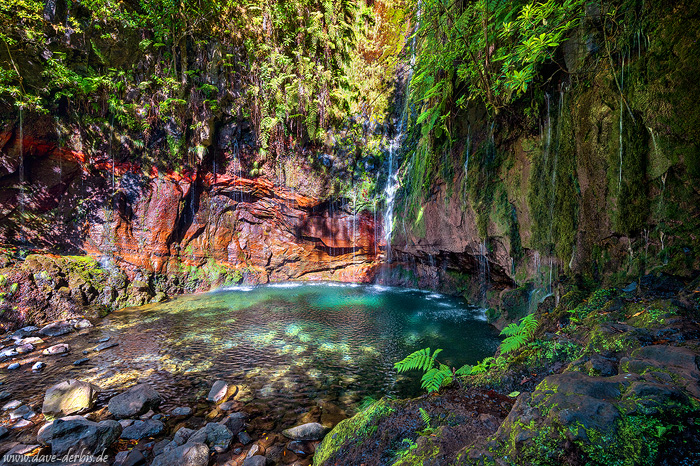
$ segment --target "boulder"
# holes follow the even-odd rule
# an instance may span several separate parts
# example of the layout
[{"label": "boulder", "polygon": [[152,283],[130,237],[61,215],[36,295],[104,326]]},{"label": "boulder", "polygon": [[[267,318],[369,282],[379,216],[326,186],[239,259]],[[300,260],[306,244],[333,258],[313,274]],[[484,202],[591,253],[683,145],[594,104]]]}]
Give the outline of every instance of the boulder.
[{"label": "boulder", "polygon": [[108,407],[109,412],[119,419],[138,416],[158,407],[162,400],[161,396],[148,384],[137,384],[121,394],[115,396],[109,400]]},{"label": "boulder", "polygon": [[212,422],[210,422],[196,432],[188,439],[188,443],[203,443],[212,448],[218,452],[224,452],[229,448],[234,434],[224,425]]},{"label": "boulder", "polygon": [[321,440],[330,429],[327,428],[316,422],[308,423],[285,430],[281,434],[293,440]]},{"label": "boulder", "polygon": [[160,455],[156,456],[151,465],[152,466],[207,466],[209,459],[209,449],[204,443],[189,443],[180,446]]},{"label": "boulder", "polygon": [[72,414],[78,414],[89,410],[93,407],[100,389],[96,386],[85,382],[71,379],[55,385],[48,389],[45,395],[42,410],[45,417],[50,420],[55,417],[60,417]]},{"label": "boulder", "polygon": [[134,422],[134,423],[124,429],[121,434],[121,438],[131,440],[139,440],[146,437],[151,437],[157,435],[163,431],[164,424],[160,421],[149,419],[144,421],[139,420]]},{"label": "boulder", "polygon": [[62,456],[70,452],[75,453],[85,452],[99,455],[114,442],[118,439],[122,429],[118,422],[111,420],[96,422],[90,421],[81,416],[70,416],[53,421],[41,428],[36,439],[44,445],[50,445],[52,454]]}]

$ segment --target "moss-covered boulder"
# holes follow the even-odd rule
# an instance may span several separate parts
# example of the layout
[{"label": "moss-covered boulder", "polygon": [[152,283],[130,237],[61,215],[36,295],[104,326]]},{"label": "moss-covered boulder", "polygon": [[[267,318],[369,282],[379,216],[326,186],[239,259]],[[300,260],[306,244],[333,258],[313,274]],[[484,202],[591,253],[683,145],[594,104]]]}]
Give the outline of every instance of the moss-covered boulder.
[{"label": "moss-covered boulder", "polygon": [[[698,430],[694,420],[700,413],[700,404],[691,397],[683,387],[675,384],[672,377],[662,380],[651,371],[643,369],[649,356],[662,354],[654,349],[648,356],[642,349],[621,366],[621,374],[610,377],[592,377],[579,372],[569,372],[546,377],[532,393],[521,395],[510,413],[496,434],[483,443],[466,448],[460,454],[456,464],[506,464],[510,465],[521,464],[549,465],[576,464],[634,465],[655,464],[662,448],[669,444],[683,429]],[[668,349],[675,355],[670,358],[684,366],[683,372],[694,378],[693,383],[697,384],[697,365],[685,349]],[[633,366],[638,367],[636,373],[622,371]]]},{"label": "moss-covered boulder", "polygon": [[326,436],[314,455],[314,466],[376,464],[400,466],[417,465],[445,465],[451,463],[459,450],[479,439],[494,433],[512,405],[512,399],[494,392],[453,389],[436,396],[426,396],[410,400],[380,400],[354,416],[341,422]]}]

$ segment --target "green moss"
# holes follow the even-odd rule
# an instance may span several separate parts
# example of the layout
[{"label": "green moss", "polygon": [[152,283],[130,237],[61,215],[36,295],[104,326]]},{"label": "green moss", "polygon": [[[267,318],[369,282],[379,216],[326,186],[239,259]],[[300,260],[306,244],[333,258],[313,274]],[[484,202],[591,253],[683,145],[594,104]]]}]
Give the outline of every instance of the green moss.
[{"label": "green moss", "polygon": [[399,459],[397,459],[391,466],[423,466],[425,461],[435,457],[439,454],[439,446],[433,445],[427,448],[417,449],[416,448],[410,449],[414,445],[408,445],[405,449],[398,452]]},{"label": "green moss", "polygon": [[387,400],[383,398],[361,411],[351,418],[342,421],[330,432],[326,435],[314,454],[313,465],[318,466],[322,465],[328,460],[336,455],[346,446],[350,443],[369,437],[377,432],[378,424],[381,419],[393,413],[394,409],[389,404]]}]

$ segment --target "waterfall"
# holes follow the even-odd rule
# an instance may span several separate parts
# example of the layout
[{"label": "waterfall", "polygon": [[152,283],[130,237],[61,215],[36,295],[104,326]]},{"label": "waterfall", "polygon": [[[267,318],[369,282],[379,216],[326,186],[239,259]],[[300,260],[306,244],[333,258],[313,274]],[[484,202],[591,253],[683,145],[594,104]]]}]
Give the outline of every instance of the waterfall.
[{"label": "waterfall", "polygon": [[471,143],[471,127],[469,124],[465,148],[465,153],[464,172],[465,180],[464,178],[465,194],[468,186],[467,182],[468,178],[468,167],[470,155]]},{"label": "waterfall", "polygon": [[391,247],[391,239],[393,231],[393,215],[395,196],[399,186],[397,175],[394,171],[394,154],[396,143],[400,143],[401,127],[399,123],[399,136],[390,142],[389,147],[389,163],[387,184],[385,189],[386,207],[384,215],[384,231],[386,247],[386,258],[387,262],[392,262]]},{"label": "waterfall", "polygon": [[[402,111],[397,124],[395,136],[388,142],[389,160],[387,178],[387,182],[384,193],[386,202],[384,216],[384,237],[386,245],[386,260],[388,263],[392,262],[392,256],[391,241],[394,225],[393,219],[395,198],[397,191],[400,186],[394,158],[396,150],[401,147],[404,135],[404,124],[407,123],[409,112],[409,104],[408,91],[412,80],[416,57],[416,35],[414,34],[411,41],[410,50],[411,55],[404,93],[404,99]],[[420,22],[421,10],[421,1],[419,0],[416,13],[416,25],[414,31],[416,31]]]},{"label": "waterfall", "polygon": [[[241,169],[239,155],[239,151],[238,140],[234,140],[233,149],[233,170],[234,176],[238,178],[241,176]],[[242,197],[240,194],[238,189],[234,189],[233,196],[234,201],[240,202]]]},{"label": "waterfall", "polygon": [[490,265],[488,259],[488,248],[487,241],[485,238],[479,245],[478,257],[480,294],[484,303],[486,300],[486,296],[490,283]]},{"label": "waterfall", "polygon": [[353,222],[352,229],[353,227],[352,236],[352,243],[353,259],[353,263],[355,263],[356,257],[357,228],[357,187],[355,186],[353,190],[353,207],[352,211],[353,215],[352,216]]},{"label": "waterfall", "polygon": [[25,201],[24,180],[25,176],[24,169],[23,142],[23,106],[21,103],[19,106],[19,168],[18,166],[19,174],[19,196],[20,220],[20,240],[23,236],[25,209]]}]

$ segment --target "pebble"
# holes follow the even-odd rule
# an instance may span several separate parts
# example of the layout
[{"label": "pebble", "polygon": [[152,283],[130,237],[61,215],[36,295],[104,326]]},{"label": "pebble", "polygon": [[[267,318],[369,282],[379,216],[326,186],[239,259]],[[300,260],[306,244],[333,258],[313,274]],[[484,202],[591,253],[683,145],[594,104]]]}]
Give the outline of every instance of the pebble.
[{"label": "pebble", "polygon": [[0,401],[2,401],[11,397],[11,395],[8,391],[4,391],[0,393]]},{"label": "pebble", "polygon": [[99,352],[119,345],[115,342],[107,342],[99,345],[95,348],[95,351]]},{"label": "pebble", "polygon": [[73,362],[73,365],[80,365],[90,360],[88,359],[90,358],[82,358]]},{"label": "pebble", "polygon": [[22,418],[27,414],[31,412],[31,408],[27,405],[23,405],[10,412],[9,416],[11,420],[15,420],[21,418]]},{"label": "pebble", "polygon": [[252,439],[250,435],[246,432],[240,432],[238,435],[238,440],[244,445],[246,445],[252,442]]},{"label": "pebble", "polygon": [[20,420],[11,427],[14,429],[24,428],[26,427],[33,426],[33,423],[27,420],[23,419]]},{"label": "pebble", "polygon": [[31,343],[27,343],[17,347],[16,350],[18,354],[25,354],[34,351],[34,347]]},{"label": "pebble", "polygon": [[1,438],[5,437],[8,433],[8,429],[6,427],[2,426],[0,426],[0,438]]},{"label": "pebble", "polygon": [[43,350],[42,354],[47,355],[51,355],[62,354],[66,353],[70,350],[70,346],[67,344],[58,344],[49,347]]},{"label": "pebble", "polygon": [[97,343],[102,343],[106,342],[110,340],[110,337],[108,336],[103,338],[102,338],[98,340],[97,339]]},{"label": "pebble", "polygon": [[10,370],[15,370],[20,368],[21,367],[20,363],[16,362],[9,365],[8,365],[7,369]]},{"label": "pebble", "polygon": [[22,405],[22,402],[18,400],[14,400],[5,404],[2,408],[3,411],[13,410],[16,409]]},{"label": "pebble", "polygon": [[192,409],[189,407],[178,407],[174,409],[173,408],[172,415],[177,416],[188,416],[192,413]]},{"label": "pebble", "polygon": [[77,330],[93,327],[92,323],[88,320],[83,318],[83,319],[78,320],[77,322],[73,324],[74,328],[79,329]]},{"label": "pebble", "polygon": [[44,362],[38,361],[40,362],[36,362],[32,367],[32,371],[34,372],[38,372],[42,370],[46,367],[46,364]]}]

